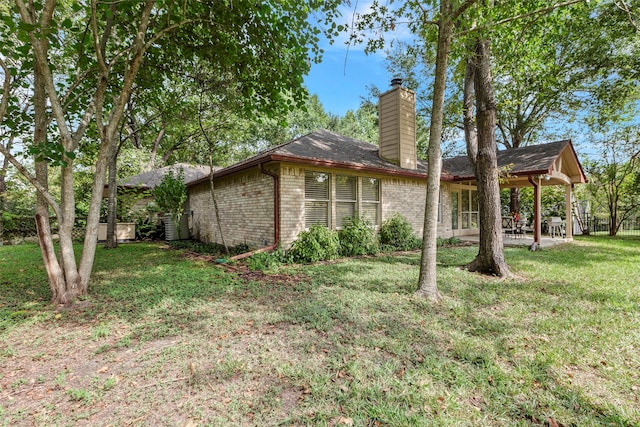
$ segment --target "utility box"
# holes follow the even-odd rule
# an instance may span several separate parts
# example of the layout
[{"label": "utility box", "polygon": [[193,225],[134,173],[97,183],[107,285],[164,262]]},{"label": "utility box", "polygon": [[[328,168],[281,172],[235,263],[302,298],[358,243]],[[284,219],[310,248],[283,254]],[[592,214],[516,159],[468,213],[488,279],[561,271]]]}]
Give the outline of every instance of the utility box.
[{"label": "utility box", "polygon": [[179,230],[171,215],[169,215],[163,218],[165,225],[165,240],[168,241],[178,240],[189,239],[190,235],[188,220],[188,214],[184,213],[180,219],[180,225]]},{"label": "utility box", "polygon": [[[135,240],[136,237],[135,232],[135,223],[116,223],[116,240],[120,242],[120,241],[124,241]],[[98,230],[98,241],[106,241],[107,235],[107,223],[100,223]]]}]

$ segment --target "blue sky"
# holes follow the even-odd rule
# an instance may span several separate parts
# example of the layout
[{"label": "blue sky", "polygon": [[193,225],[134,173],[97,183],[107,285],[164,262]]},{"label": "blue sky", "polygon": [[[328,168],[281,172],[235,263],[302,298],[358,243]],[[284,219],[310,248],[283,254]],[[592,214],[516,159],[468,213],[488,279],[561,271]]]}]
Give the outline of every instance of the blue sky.
[{"label": "blue sky", "polygon": [[[326,112],[343,116],[348,110],[356,110],[361,102],[361,98],[367,96],[367,86],[374,86],[383,91],[390,88],[390,81],[394,77],[387,72],[385,65],[385,53],[381,51],[368,55],[364,54],[364,45],[351,46],[348,50],[345,41],[348,37],[342,33],[332,46],[324,39],[320,44],[324,51],[321,64],[312,64],[310,73],[304,80],[310,94],[317,94]],[[372,0],[363,0],[356,3],[352,6],[343,6],[339,9],[343,17],[337,19],[335,23],[349,25],[355,13],[365,13],[370,11]],[[408,30],[399,25],[396,30],[385,34],[385,40],[407,41],[412,37]]]},{"label": "blue sky", "polygon": [[305,77],[305,84],[311,94],[316,94],[324,107],[325,111],[342,116],[349,110],[355,110],[360,106],[361,98],[367,96],[367,86],[375,86],[382,90],[388,89],[392,76],[386,70],[383,56],[378,54],[367,55],[360,49],[347,51],[346,46],[332,46],[327,49],[320,64],[312,64],[310,74]]}]

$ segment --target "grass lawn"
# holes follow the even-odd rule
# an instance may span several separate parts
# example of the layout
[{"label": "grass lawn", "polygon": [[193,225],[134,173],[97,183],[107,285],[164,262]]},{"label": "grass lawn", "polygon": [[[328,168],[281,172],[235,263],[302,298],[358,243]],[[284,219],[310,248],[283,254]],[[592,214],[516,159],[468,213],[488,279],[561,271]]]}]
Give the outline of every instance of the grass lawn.
[{"label": "grass lawn", "polygon": [[459,267],[473,259],[477,247],[439,248],[439,286],[445,300],[437,307],[411,296],[417,282],[419,255],[414,253],[347,260],[319,265],[286,267],[268,274],[247,271],[242,265],[229,270],[159,244],[128,244],[116,250],[98,250],[90,296],[70,310],[51,308],[39,249],[32,245],[0,248],[0,425],[263,426],[640,426],[640,238],[589,238],[533,253],[524,248],[507,248],[506,255],[515,277],[504,281],[468,273]]}]

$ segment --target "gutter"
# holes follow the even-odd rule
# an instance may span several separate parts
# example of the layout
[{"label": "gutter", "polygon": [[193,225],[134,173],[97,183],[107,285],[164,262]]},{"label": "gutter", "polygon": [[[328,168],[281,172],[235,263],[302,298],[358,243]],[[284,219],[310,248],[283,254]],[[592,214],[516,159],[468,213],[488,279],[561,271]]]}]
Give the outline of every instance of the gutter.
[{"label": "gutter", "polygon": [[[296,163],[306,165],[333,168],[344,168],[358,171],[399,176],[417,179],[426,179],[428,173],[415,170],[388,169],[372,166],[362,165],[358,165],[350,163],[329,161],[276,154],[269,154],[255,159],[231,166],[214,173],[214,178],[219,178],[257,166],[259,166],[262,172],[271,176],[271,174],[263,171],[262,164],[275,161]],[[188,187],[205,182],[205,177],[186,184]]]},{"label": "gutter", "polygon": [[230,260],[238,260],[249,257],[255,254],[275,250],[279,245],[280,236],[279,221],[280,206],[279,197],[279,175],[264,168],[264,162],[260,162],[259,166],[260,172],[273,178],[274,187],[274,191],[273,195],[274,199],[274,242],[272,245],[248,252],[231,257]]}]

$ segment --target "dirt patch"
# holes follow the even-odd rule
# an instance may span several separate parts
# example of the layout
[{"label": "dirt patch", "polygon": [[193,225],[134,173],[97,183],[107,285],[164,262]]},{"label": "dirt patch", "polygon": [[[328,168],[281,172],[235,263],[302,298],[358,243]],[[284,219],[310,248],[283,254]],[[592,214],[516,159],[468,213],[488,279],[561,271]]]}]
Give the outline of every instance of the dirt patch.
[{"label": "dirt patch", "polygon": [[291,324],[274,325],[246,322],[240,314],[237,322],[245,322],[243,327],[231,323],[223,333],[215,335],[172,337],[144,342],[132,342],[126,346],[119,344],[131,332],[126,324],[110,324],[107,336],[96,338],[95,328],[79,325],[33,325],[6,335],[3,344],[8,349],[0,359],[0,400],[3,409],[2,420],[10,425],[38,426],[55,424],[81,426],[120,425],[150,426],[203,425],[263,425],[286,419],[296,413],[303,398],[303,385],[291,382],[286,373],[289,366],[322,366],[326,354],[310,354],[307,343],[322,341],[315,333]]}]

